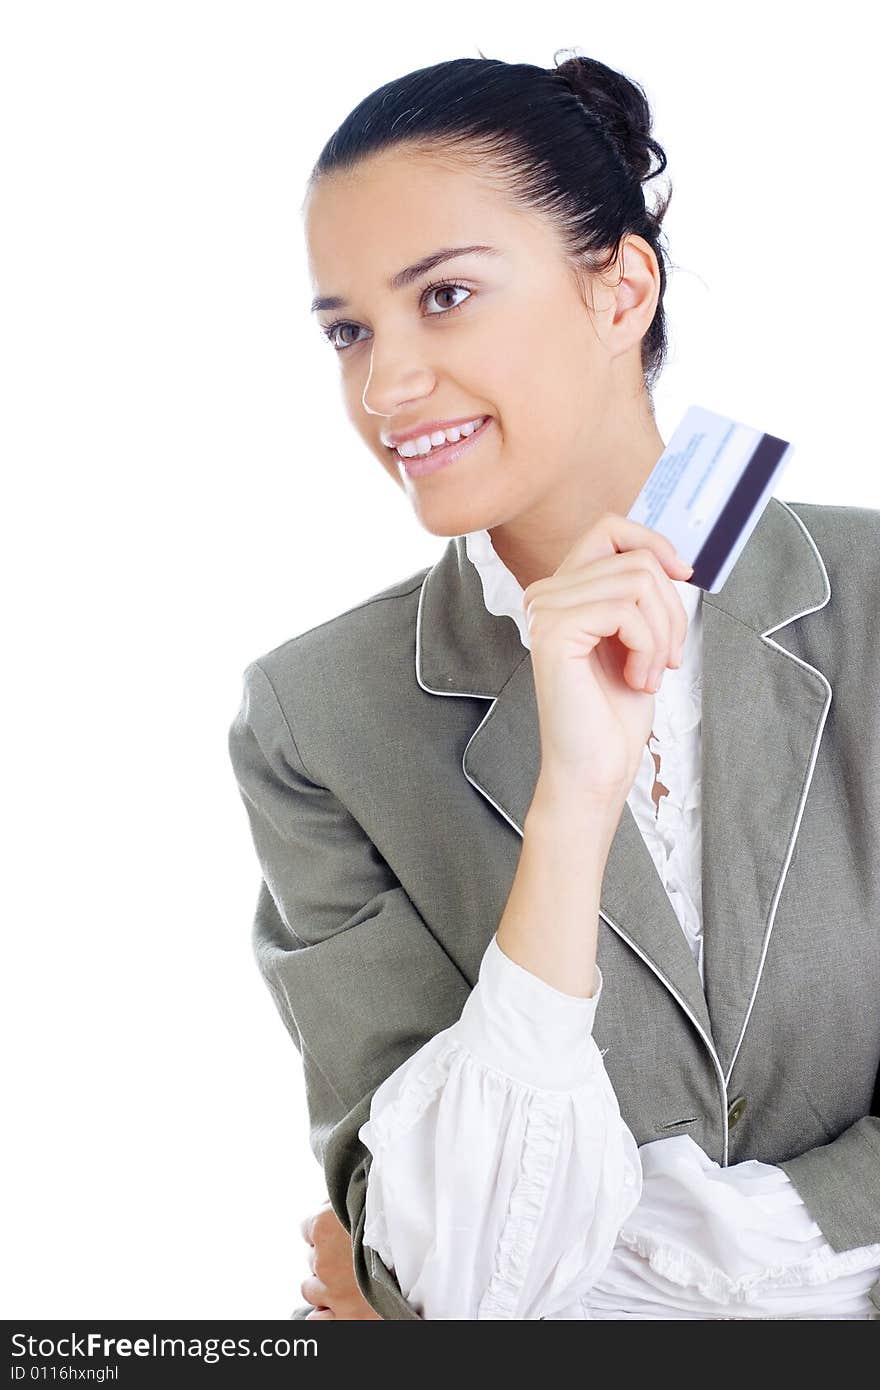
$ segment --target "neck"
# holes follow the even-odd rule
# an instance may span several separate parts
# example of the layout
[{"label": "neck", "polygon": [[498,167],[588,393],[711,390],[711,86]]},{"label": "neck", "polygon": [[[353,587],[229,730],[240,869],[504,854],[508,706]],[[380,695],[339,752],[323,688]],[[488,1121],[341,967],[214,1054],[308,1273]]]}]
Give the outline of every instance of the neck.
[{"label": "neck", "polygon": [[566,483],[554,482],[553,491],[525,513],[504,524],[489,528],[493,548],[523,589],[537,580],[553,575],[578,540],[603,514],[609,510],[625,517],[666,447],[652,419],[650,427],[640,433],[635,441],[616,441],[575,469]]}]

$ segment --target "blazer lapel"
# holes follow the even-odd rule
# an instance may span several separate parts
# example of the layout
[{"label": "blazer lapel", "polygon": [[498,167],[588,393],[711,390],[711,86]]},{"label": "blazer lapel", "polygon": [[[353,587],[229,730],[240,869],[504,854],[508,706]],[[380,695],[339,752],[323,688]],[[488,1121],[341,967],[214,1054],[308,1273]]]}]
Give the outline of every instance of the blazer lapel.
[{"label": "blazer lapel", "polygon": [[[691,951],[630,808],[625,804],[609,853],[601,893],[600,914],[671,991],[729,1077],[761,975],[775,908],[788,866],[831,694],[825,677],[770,639],[769,634],[829,601],[830,585],[817,548],[797,515],[773,497],[719,594],[703,596],[702,853],[705,993]],[[492,702],[467,742],[461,762],[465,777],[521,835],[539,772],[540,740],[531,658],[512,619],[487,613],[480,580],[460,536],[454,538],[426,576],[420,597],[416,639],[416,674],[421,687],[437,695],[479,697]]]},{"label": "blazer lapel", "polygon": [[830,581],[820,554],[803,521],[784,503],[773,497],[721,591],[703,597],[703,664],[701,773],[702,793],[702,892],[705,989],[717,1051],[729,1083],[763,973],[777,907],[792,858],[832,695],[827,676],[790,651],[776,636],[787,625],[825,606],[831,597]]}]

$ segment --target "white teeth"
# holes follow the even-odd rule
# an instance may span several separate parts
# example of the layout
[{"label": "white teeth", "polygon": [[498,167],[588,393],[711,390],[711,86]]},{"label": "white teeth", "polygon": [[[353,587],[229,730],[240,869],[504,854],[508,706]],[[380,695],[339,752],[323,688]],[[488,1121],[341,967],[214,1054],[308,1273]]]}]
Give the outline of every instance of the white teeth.
[{"label": "white teeth", "polygon": [[452,427],[444,431],[438,430],[409,440],[398,446],[396,450],[401,457],[406,458],[425,455],[434,447],[439,447],[449,442],[457,442],[460,438],[469,436],[489,417],[477,417],[476,419],[460,426]]}]

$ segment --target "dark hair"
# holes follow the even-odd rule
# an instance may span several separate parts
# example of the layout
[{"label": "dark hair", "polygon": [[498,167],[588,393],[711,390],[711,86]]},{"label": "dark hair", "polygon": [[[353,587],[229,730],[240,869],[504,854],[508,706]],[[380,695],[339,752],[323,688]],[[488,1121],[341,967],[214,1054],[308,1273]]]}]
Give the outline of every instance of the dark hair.
[{"label": "dark hair", "polygon": [[[654,318],[641,343],[643,376],[649,397],[666,358],[667,332],[663,303],[667,274],[660,226],[671,199],[672,187],[655,210],[647,209],[642,184],[666,169],[666,155],[651,135],[651,111],[643,89],[632,80],[595,59],[575,55],[556,65],[557,49],[552,69],[488,58],[458,58],[414,71],[376,88],[352,110],[325,145],[309,177],[309,188],[324,174],[350,168],[366,156],[404,143],[443,159],[444,153],[476,160],[481,171],[520,204],[553,217],[575,270],[591,273],[608,269],[615,262],[623,236],[637,233],[653,247],[659,267],[660,290]],[[652,171],[652,155],[659,165]]]}]

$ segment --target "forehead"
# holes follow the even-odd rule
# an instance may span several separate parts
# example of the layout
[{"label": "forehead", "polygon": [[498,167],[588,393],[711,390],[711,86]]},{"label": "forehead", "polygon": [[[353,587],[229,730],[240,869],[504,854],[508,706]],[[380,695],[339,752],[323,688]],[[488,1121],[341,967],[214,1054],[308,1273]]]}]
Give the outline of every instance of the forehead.
[{"label": "forehead", "polygon": [[311,190],[304,205],[304,229],[309,266],[316,293],[345,295],[369,284],[384,288],[394,273],[440,246],[491,244],[503,252],[548,250],[549,231],[540,218],[517,204],[480,169],[461,160],[444,159],[435,154],[400,147],[364,158],[355,168],[323,176]]}]

